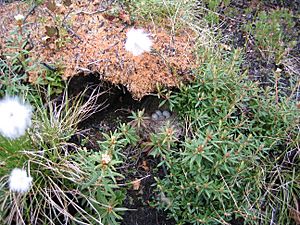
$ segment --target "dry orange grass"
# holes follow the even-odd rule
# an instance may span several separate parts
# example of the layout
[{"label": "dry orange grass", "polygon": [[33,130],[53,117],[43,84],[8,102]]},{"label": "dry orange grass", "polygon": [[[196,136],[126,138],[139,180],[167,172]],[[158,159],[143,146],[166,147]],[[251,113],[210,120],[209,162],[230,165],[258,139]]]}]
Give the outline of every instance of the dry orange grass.
[{"label": "dry orange grass", "polygon": [[[182,81],[186,79],[192,68],[195,68],[195,57],[193,53],[193,47],[195,43],[195,34],[190,30],[181,30],[172,35],[167,26],[167,22],[163,25],[151,24],[139,26],[137,20],[135,24],[131,22],[127,13],[121,10],[117,13],[113,15],[108,13],[109,7],[103,10],[102,2],[91,2],[85,1],[77,1],[68,7],[61,5],[56,8],[54,12],[48,9],[46,4],[37,7],[32,14],[28,16],[22,28],[30,31],[29,40],[33,47],[30,51],[30,57],[34,58],[33,63],[41,68],[41,62],[51,65],[55,65],[63,70],[63,78],[95,72],[99,73],[99,79],[112,82],[114,84],[122,84],[128,88],[135,98],[140,98],[145,95],[154,91],[158,85],[170,87],[176,86]],[[142,28],[151,35],[153,42],[154,53],[144,53],[139,56],[134,56],[125,50],[124,46],[126,39],[126,32],[133,26],[137,28]],[[4,6],[0,6],[0,11],[4,14],[0,20],[0,24],[10,24],[5,29],[1,28],[1,36],[2,52],[8,51],[5,45],[5,41],[10,29],[17,27],[12,17],[20,12],[25,16],[29,10],[25,4],[14,3]],[[47,37],[46,32],[46,26],[58,27],[58,34],[51,37]],[[29,72],[30,81],[34,82],[39,76],[43,76],[39,69]]]}]

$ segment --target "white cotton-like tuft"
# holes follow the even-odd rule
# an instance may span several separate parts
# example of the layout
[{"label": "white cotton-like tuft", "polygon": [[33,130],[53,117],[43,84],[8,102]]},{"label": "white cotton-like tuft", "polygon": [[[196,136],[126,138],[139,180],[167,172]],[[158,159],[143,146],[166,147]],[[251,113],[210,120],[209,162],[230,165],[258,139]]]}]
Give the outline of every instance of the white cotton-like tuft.
[{"label": "white cotton-like tuft", "polygon": [[0,100],[0,134],[6,138],[15,139],[25,134],[26,129],[30,127],[31,126],[32,108],[29,104],[24,103],[17,97],[11,97],[7,96]]},{"label": "white cotton-like tuft", "polygon": [[19,15],[14,16],[15,20],[20,21],[24,20],[26,18],[21,14],[17,14]]},{"label": "white cotton-like tuft", "polygon": [[151,39],[149,38],[149,34],[148,34],[143,31],[143,29],[139,29],[131,28],[127,33],[127,37],[125,45],[125,49],[130,52],[135,56],[141,55],[142,53],[151,51],[152,44],[153,44]]},{"label": "white cotton-like tuft", "polygon": [[12,170],[8,183],[9,183],[9,188],[12,192],[25,193],[30,189],[32,182],[32,177],[28,176],[26,171],[18,168],[16,168]]}]

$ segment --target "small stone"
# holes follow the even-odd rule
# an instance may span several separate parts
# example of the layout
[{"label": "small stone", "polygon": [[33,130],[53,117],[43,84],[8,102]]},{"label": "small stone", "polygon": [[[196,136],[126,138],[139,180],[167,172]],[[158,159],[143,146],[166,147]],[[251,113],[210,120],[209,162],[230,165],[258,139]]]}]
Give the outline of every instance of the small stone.
[{"label": "small stone", "polygon": [[154,112],[151,116],[152,120],[156,120],[155,121],[159,119],[159,115],[158,115],[155,113]]},{"label": "small stone", "polygon": [[163,111],[163,113],[162,113],[165,119],[171,118],[170,117],[171,115],[169,111]]}]

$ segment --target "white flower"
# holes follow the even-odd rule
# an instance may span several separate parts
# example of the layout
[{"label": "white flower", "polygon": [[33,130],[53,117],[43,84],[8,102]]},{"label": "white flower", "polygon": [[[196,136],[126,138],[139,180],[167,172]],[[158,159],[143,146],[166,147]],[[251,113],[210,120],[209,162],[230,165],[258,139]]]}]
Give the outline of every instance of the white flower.
[{"label": "white flower", "polygon": [[108,154],[102,154],[102,164],[107,165],[112,159],[110,155]]},{"label": "white flower", "polygon": [[19,137],[25,134],[26,129],[31,126],[32,107],[28,104],[23,103],[19,98],[7,96],[0,100],[0,134],[5,137],[7,138],[14,139]]},{"label": "white flower", "polygon": [[14,192],[23,193],[27,192],[30,188],[32,183],[32,177],[28,176],[26,171],[18,168],[14,168],[16,169],[13,169],[9,178],[9,186],[10,190]]},{"label": "white flower", "polygon": [[14,16],[15,20],[18,21],[22,21],[26,18],[21,14],[17,14],[19,15]]},{"label": "white flower", "polygon": [[145,33],[142,29],[137,29],[131,28],[127,33],[127,37],[125,45],[125,49],[130,52],[135,56],[137,56],[143,53],[144,52],[150,52],[152,44],[152,40],[149,38],[149,34]]}]

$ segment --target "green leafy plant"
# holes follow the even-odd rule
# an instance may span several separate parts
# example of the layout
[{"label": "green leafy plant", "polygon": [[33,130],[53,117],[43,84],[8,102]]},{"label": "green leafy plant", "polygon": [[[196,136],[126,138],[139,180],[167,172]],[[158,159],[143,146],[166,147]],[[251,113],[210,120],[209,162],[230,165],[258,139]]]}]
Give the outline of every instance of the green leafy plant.
[{"label": "green leafy plant", "polygon": [[0,80],[0,95],[3,96],[4,94],[13,95],[18,95],[26,93],[31,88],[27,83],[28,76],[27,75],[27,69],[30,63],[32,63],[32,59],[28,56],[30,45],[29,41],[25,37],[29,33],[20,26],[14,29],[10,32],[10,36],[6,37],[6,41],[5,45],[7,46],[8,51],[4,52],[3,55],[0,55],[0,75],[1,73]]},{"label": "green leafy plant", "polygon": [[[122,160],[117,160],[117,156],[116,152],[112,152],[109,154],[104,150],[100,149],[100,151],[89,151],[83,152],[80,157],[76,156],[75,160],[82,163],[81,167],[87,171],[89,175],[86,179],[81,181],[80,188],[81,192],[85,193],[86,196],[94,196],[96,201],[92,201],[90,206],[86,207],[86,208],[90,214],[95,214],[95,212],[99,213],[101,220],[103,224],[119,224],[119,222],[122,218],[120,214],[127,209],[120,206],[125,198],[125,189],[119,187],[117,181],[121,180],[124,178],[121,174],[116,171],[116,166],[122,163]],[[90,197],[88,198],[83,198],[81,203],[85,204],[92,200]]]},{"label": "green leafy plant", "polygon": [[220,12],[228,7],[231,1],[232,0],[227,0],[223,1],[219,0],[205,0],[197,2],[196,13],[197,15],[202,17],[210,26],[215,26],[219,24],[220,22]]},{"label": "green leafy plant", "polygon": [[[279,146],[290,136],[294,144],[297,138],[297,132],[294,121],[297,121],[297,111],[294,104],[286,99],[279,102],[275,101],[276,97],[272,91],[268,90],[263,91],[254,83],[246,80],[246,74],[240,74],[238,65],[242,62],[240,52],[236,50],[235,54],[212,54],[210,60],[203,64],[195,74],[195,79],[191,84],[183,85],[178,92],[171,94],[168,99],[170,107],[177,112],[188,125],[187,135],[179,143],[178,149],[172,142],[164,142],[166,133],[155,134],[151,140],[154,147],[153,155],[163,157],[162,165],[166,166],[168,171],[165,178],[157,179],[159,205],[163,208],[168,209],[170,217],[175,218],[178,224],[228,224],[231,220],[241,218],[249,224],[257,224],[261,221],[266,222],[272,219],[268,212],[275,204],[270,205],[267,210],[262,207],[261,202],[266,186],[271,185],[267,179],[271,179],[266,173],[270,166],[268,158],[277,159],[283,153]],[[268,201],[274,200],[282,208],[289,208],[290,202],[267,197]],[[285,214],[279,214],[283,221],[292,221]],[[295,147],[295,144],[287,145],[284,153]],[[290,167],[288,174],[293,175],[295,167]],[[294,195],[297,189],[294,185]],[[279,190],[276,194],[283,193]],[[168,140],[174,140],[171,136]]]},{"label": "green leafy plant", "polygon": [[205,13],[207,13],[204,18],[211,24],[214,25],[219,23],[219,15],[217,13],[220,6],[220,3],[223,1],[218,0],[215,0],[211,1],[204,1],[207,6],[208,11]]},{"label": "green leafy plant", "polygon": [[[126,188],[127,184],[120,184],[125,178],[118,169],[124,162],[125,158],[121,151],[129,145],[135,145],[137,141],[137,135],[134,128],[125,124],[121,124],[118,129],[108,134],[103,133],[103,140],[98,142],[100,148],[96,151],[84,151],[80,158],[76,158],[76,161],[83,162],[82,167],[89,172],[89,176],[86,180],[82,181],[81,188],[82,192],[89,192],[88,195],[95,196],[95,199],[101,204],[93,204],[90,210],[95,210],[100,213],[103,224],[110,224],[115,225],[120,223],[123,212],[128,209],[121,207],[125,198]],[[84,202],[89,200],[87,198]]]},{"label": "green leafy plant", "polygon": [[8,139],[1,136],[0,137],[0,177],[2,177],[7,174],[12,170],[12,168],[18,167],[22,167],[23,165],[26,161],[27,160],[25,156],[19,153],[21,148],[22,149],[26,149],[31,147],[31,145],[29,141],[26,137],[22,137],[16,140],[12,141]]},{"label": "green leafy plant", "polygon": [[55,45],[58,49],[62,47],[67,43],[71,41],[71,39],[69,35],[68,34],[68,29],[70,29],[67,24],[66,19],[68,19],[59,13],[60,7],[68,7],[72,4],[72,0],[68,0],[62,1],[62,5],[55,4],[57,3],[53,0],[49,0],[46,2],[46,6],[49,11],[48,12],[52,19],[53,24],[54,25],[50,24],[45,25],[45,28],[46,42],[50,41],[55,43]]},{"label": "green leafy plant", "polygon": [[48,92],[50,96],[58,96],[58,95],[63,93],[64,89],[66,89],[67,83],[66,85],[66,81],[64,81],[62,77],[62,73],[58,70],[60,69],[51,70],[47,69],[46,70],[41,68],[41,73],[43,73],[46,75],[38,77],[36,81],[35,82],[36,85],[43,86],[48,88]]},{"label": "green leafy plant", "polygon": [[23,92],[27,92],[30,88],[30,87],[24,84],[27,78],[26,74],[23,74],[19,75],[19,71],[20,67],[17,65],[12,65],[10,61],[4,60],[0,58],[0,75],[1,73],[0,80],[0,96],[9,95],[15,95],[20,94]]},{"label": "green leafy plant", "polygon": [[276,64],[277,62],[278,64],[286,52],[287,54],[286,49],[290,47],[294,44],[292,39],[288,35],[291,31],[295,24],[293,20],[293,16],[288,10],[284,9],[274,10],[270,12],[262,11],[257,14],[256,21],[247,23],[245,26],[245,30],[255,38],[256,44],[262,51],[265,57],[275,57]]},{"label": "green leafy plant", "polygon": [[[80,162],[73,159],[83,154],[79,147],[69,141],[72,135],[80,131],[77,126],[79,122],[83,120],[93,113],[101,108],[101,104],[97,103],[98,96],[102,94],[95,90],[87,101],[82,102],[80,96],[73,99],[69,99],[66,91],[60,103],[54,100],[44,102],[42,97],[35,100],[33,106],[35,109],[34,117],[32,121],[32,127],[22,139],[10,140],[1,137],[1,152],[0,156],[2,177],[0,183],[1,189],[0,196],[1,202],[2,222],[10,224],[14,222],[18,224],[37,223],[58,224],[62,224],[67,221],[71,221],[75,223],[84,223],[88,224],[93,223],[101,224],[102,219],[100,213],[96,210],[86,212],[90,206],[94,209],[94,205],[101,205],[94,195],[92,191],[83,193],[80,189],[82,182],[88,179],[90,172],[84,165],[89,163],[86,158],[81,158]],[[28,168],[30,175],[33,179],[32,185],[28,192],[24,193],[20,193],[14,192],[8,189],[9,177],[9,172],[15,167],[24,168]],[[94,190],[96,186],[91,186],[86,189]],[[84,206],[81,199],[88,199]],[[72,210],[77,212],[76,216]]]},{"label": "green leafy plant", "polygon": [[191,10],[193,5],[194,5],[195,1],[165,0],[123,0],[119,2],[125,6],[131,17],[133,21],[146,22],[153,21],[157,23],[157,24],[162,23],[169,21],[172,29],[180,27],[189,19]]}]

